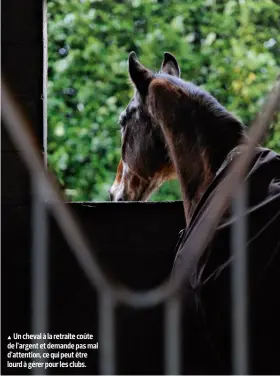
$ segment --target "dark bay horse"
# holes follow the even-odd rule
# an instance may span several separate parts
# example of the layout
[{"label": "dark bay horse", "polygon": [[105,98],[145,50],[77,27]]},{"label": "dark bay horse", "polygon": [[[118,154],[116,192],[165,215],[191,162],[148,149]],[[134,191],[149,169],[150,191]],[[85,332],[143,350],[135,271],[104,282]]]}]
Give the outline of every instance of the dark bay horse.
[{"label": "dark bay horse", "polygon": [[111,198],[116,201],[147,200],[153,191],[159,187],[166,180],[178,177],[181,185],[185,208],[185,215],[189,219],[193,209],[198,200],[229,152],[239,143],[244,131],[244,127],[241,122],[220,105],[214,97],[190,83],[180,79],[180,70],[176,59],[170,54],[166,53],[159,74],[154,74],[140,64],[133,53],[129,56],[129,67],[130,77],[136,88],[134,97],[120,117],[120,122],[122,134],[122,159],[119,164],[116,179],[110,191]]},{"label": "dark bay horse", "polygon": [[[129,76],[135,88],[135,95],[119,118],[122,135],[122,155],[115,180],[110,192],[111,199],[116,201],[147,200],[153,191],[168,179],[178,178],[181,186],[186,222],[186,229],[177,250],[172,275],[187,267],[185,261],[188,250],[188,238],[198,222],[232,162],[242,151],[240,144],[245,138],[245,128],[241,121],[228,111],[210,94],[194,85],[181,79],[178,62],[172,54],[165,53],[160,72],[154,73],[142,65],[137,59],[135,53],[130,53],[129,58]],[[248,269],[248,317],[249,349],[248,359],[251,373],[275,374],[280,373],[279,323],[280,319],[280,211],[280,156],[270,150],[258,146],[246,177],[248,188],[248,207],[245,214],[248,224],[247,245]],[[184,345],[183,373],[227,374],[232,372],[232,342],[231,329],[232,315],[230,278],[231,274],[231,229],[236,217],[228,210],[217,228],[213,238],[207,248],[199,259],[188,282],[188,295],[184,305],[183,341]]]}]

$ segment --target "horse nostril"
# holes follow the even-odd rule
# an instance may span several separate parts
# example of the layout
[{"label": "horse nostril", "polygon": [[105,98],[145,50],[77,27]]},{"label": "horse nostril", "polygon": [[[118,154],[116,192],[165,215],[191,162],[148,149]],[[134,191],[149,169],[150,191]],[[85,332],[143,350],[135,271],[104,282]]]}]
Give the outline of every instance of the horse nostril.
[{"label": "horse nostril", "polygon": [[110,201],[113,201],[114,200],[114,196],[113,195],[110,191],[108,192],[109,194]]},{"label": "horse nostril", "polygon": [[119,202],[124,201],[123,197],[120,197],[116,200]]}]

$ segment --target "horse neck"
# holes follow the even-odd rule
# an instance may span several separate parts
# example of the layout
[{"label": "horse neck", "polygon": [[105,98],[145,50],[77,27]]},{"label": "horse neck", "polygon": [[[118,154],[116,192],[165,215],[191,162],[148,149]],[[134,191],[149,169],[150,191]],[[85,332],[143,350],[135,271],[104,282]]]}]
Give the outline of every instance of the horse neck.
[{"label": "horse neck", "polygon": [[211,112],[199,111],[199,108],[189,116],[185,116],[173,113],[173,121],[171,122],[167,119],[159,124],[163,132],[173,162],[175,166],[182,193],[186,223],[189,223],[194,210],[203,193],[230,151],[237,146],[240,141],[242,134],[242,126],[240,122],[230,114],[224,117],[216,116]]},{"label": "horse neck", "polygon": [[198,202],[209,183],[213,179],[214,173],[209,163],[209,159],[206,150],[202,150],[198,144],[191,145],[187,132],[179,134],[171,131],[165,132],[164,130],[165,139],[170,151],[171,157],[176,169],[177,175],[180,185],[184,206],[185,219],[187,224],[189,223],[194,210]]}]

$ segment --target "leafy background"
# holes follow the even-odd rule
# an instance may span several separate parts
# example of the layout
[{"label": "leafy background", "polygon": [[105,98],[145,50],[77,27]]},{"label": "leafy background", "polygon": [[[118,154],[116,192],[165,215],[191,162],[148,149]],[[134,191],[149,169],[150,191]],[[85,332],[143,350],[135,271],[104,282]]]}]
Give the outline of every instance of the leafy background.
[{"label": "leafy background", "polygon": [[[155,70],[159,69],[164,51],[170,51],[176,56],[181,66],[183,78],[203,87],[210,92],[226,107],[242,119],[248,126],[259,110],[279,71],[280,59],[279,5],[270,0],[124,0],[48,0],[48,162],[62,186],[68,199],[75,201],[98,201],[108,200],[108,190],[113,181],[120,154],[120,135],[117,121],[119,115],[130,99],[133,91],[127,77],[127,56],[132,49],[137,53],[142,63]],[[164,184],[151,200],[159,201],[181,199],[177,180]],[[265,145],[280,152],[280,116],[277,115],[264,141]]]}]

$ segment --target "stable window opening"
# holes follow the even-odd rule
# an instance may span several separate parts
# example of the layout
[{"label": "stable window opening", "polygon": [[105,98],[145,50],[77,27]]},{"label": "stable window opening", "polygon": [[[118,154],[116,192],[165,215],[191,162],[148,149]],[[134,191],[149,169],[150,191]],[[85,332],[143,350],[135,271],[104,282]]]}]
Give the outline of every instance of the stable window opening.
[{"label": "stable window opening", "polygon": [[[182,78],[203,87],[213,95],[230,111],[242,119],[248,125],[259,109],[262,101],[274,80],[279,62],[279,37],[276,5],[272,2],[260,3],[252,0],[219,2],[198,0],[193,2],[160,0],[99,1],[95,0],[49,0],[47,5],[48,19],[48,133],[47,146],[49,167],[55,173],[69,201],[109,201],[108,191],[114,181],[121,154],[121,138],[118,118],[132,97],[134,89],[128,78],[127,61],[129,52],[135,51],[141,62],[155,71],[159,71],[164,52],[168,51],[175,55],[180,64]],[[150,197],[149,201],[171,201],[182,199],[177,179],[165,183]],[[274,130],[267,137],[266,145],[280,151],[280,122],[279,117],[274,124]]]}]

